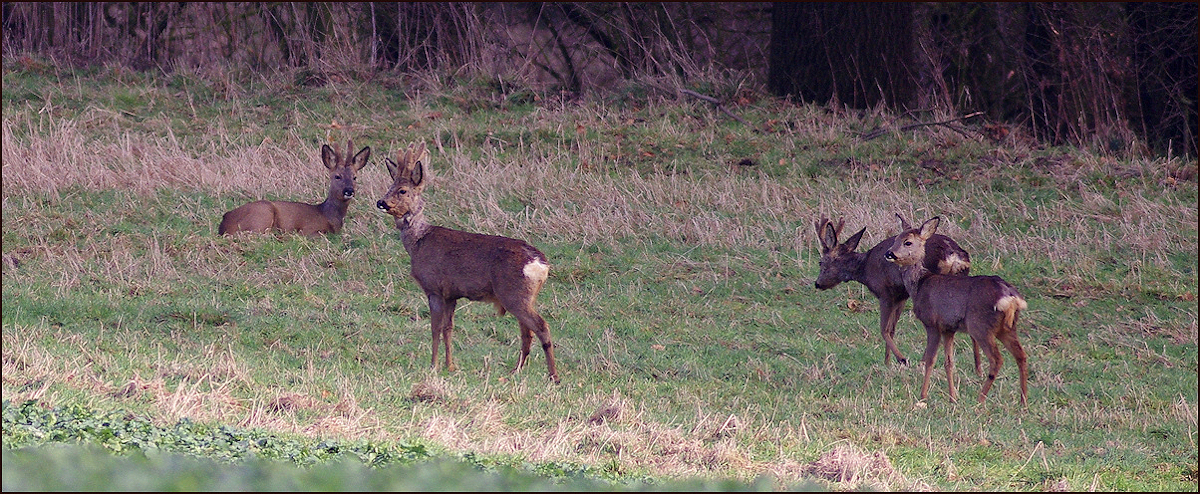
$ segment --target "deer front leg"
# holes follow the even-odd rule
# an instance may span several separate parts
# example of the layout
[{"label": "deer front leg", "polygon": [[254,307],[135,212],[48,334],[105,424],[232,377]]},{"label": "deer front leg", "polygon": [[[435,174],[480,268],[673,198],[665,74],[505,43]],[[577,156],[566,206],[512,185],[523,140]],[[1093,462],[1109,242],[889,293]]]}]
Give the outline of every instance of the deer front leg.
[{"label": "deer front leg", "polygon": [[897,322],[904,308],[904,301],[891,301],[881,300],[880,311],[880,331],[885,343],[885,365],[889,363],[891,355],[895,355],[897,362],[901,365],[907,365],[907,360],[900,353],[894,341],[894,338]]},{"label": "deer front leg", "polygon": [[957,403],[957,395],[954,383],[954,369],[953,352],[954,332],[947,332],[942,337],[945,349],[945,357],[946,361],[945,365],[950,399],[952,403]]},{"label": "deer front leg", "polygon": [[442,338],[445,348],[445,362],[447,370],[452,372],[457,370],[452,358],[452,349],[453,321],[457,300],[445,300],[445,311],[443,317]]},{"label": "deer front leg", "polygon": [[441,321],[444,311],[444,305],[441,298],[433,295],[428,295],[428,302],[430,313],[431,343],[432,348],[431,363],[431,369],[436,370],[438,363],[438,357],[441,335]]},{"label": "deer front leg", "polygon": [[430,294],[428,298],[430,311],[432,350],[431,363],[431,368],[436,370],[438,366],[438,358],[439,348],[444,340],[446,351],[445,357],[447,370],[454,371],[451,352],[451,338],[452,334],[449,330],[453,323],[453,312],[456,304],[454,300],[448,301],[439,296]]},{"label": "deer front leg", "polygon": [[928,396],[928,392],[933,365],[940,341],[940,333],[934,328],[926,326],[927,338],[927,345],[922,360],[925,366],[924,379],[923,385],[921,391],[921,400],[926,400]]}]

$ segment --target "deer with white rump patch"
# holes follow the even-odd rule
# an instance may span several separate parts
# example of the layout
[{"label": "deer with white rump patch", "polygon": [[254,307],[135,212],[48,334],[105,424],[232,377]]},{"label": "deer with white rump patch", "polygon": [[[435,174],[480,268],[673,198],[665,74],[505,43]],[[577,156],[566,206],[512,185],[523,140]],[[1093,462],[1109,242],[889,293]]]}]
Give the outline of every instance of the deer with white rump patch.
[{"label": "deer with white rump patch", "polygon": [[1027,308],[1027,303],[1013,286],[998,276],[950,276],[931,273],[923,264],[929,242],[935,233],[941,218],[934,217],[917,228],[907,229],[898,235],[886,254],[888,260],[901,266],[905,285],[913,300],[913,313],[923,323],[927,333],[927,343],[924,355],[925,372],[921,395],[922,401],[927,398],[933,363],[937,353],[939,341],[945,346],[947,380],[951,401],[957,400],[953,377],[953,363],[952,346],[956,332],[965,332],[982,348],[990,363],[988,373],[978,399],[980,403],[984,402],[1002,364],[1002,359],[997,343],[999,339],[1013,356],[1018,366],[1020,382],[1020,400],[1023,406],[1027,403],[1027,356],[1018,339],[1016,325],[1020,311]]},{"label": "deer with white rump patch", "polygon": [[465,232],[432,225],[424,218],[422,193],[427,183],[429,153],[424,143],[415,143],[398,153],[397,163],[385,158],[385,163],[394,181],[384,197],[377,202],[377,208],[393,216],[411,263],[411,273],[427,296],[430,310],[432,338],[432,368],[437,369],[439,344],[445,346],[445,364],[448,370],[455,370],[452,355],[453,314],[459,298],[493,302],[501,316],[510,311],[518,321],[522,345],[514,373],[526,364],[534,334],[539,339],[546,357],[550,380],[559,383],[549,327],[535,309],[535,299],[548,277],[549,267],[544,254],[526,242],[511,238]]},{"label": "deer with white rump patch", "polygon": [[355,192],[356,173],[366,165],[371,152],[370,147],[365,147],[356,154],[351,155],[352,145],[348,139],[346,153],[342,155],[328,145],[322,145],[321,156],[329,175],[329,190],[325,202],[314,204],[286,201],[273,201],[261,200],[247,203],[224,214],[218,230],[221,235],[243,232],[258,232],[263,233],[274,230],[311,235],[340,232],[350,202]]},{"label": "deer with white rump patch", "polygon": [[[905,287],[900,268],[885,259],[885,253],[897,237],[891,237],[881,241],[865,253],[855,252],[865,231],[865,227],[839,245],[838,241],[845,221],[840,219],[836,224],[823,217],[815,223],[818,240],[821,245],[820,271],[814,286],[820,290],[830,289],[843,282],[856,281],[866,286],[878,300],[880,312],[880,331],[885,343],[885,365],[893,354],[899,364],[906,364],[907,360],[901,355],[894,341],[896,326],[910,293]],[[930,271],[942,274],[965,275],[970,271],[970,255],[950,238],[943,235],[935,235],[929,240],[924,262],[925,267]],[[979,349],[976,344],[974,351],[976,373],[982,376]],[[898,215],[906,231],[908,224]]]}]

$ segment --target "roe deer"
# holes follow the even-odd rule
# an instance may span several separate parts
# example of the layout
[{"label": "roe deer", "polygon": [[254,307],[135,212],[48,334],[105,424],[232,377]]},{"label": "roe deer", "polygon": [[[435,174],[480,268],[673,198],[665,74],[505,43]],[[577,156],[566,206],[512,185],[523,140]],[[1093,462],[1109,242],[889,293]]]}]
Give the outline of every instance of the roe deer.
[{"label": "roe deer", "polygon": [[923,359],[925,372],[921,395],[922,401],[927,398],[931,372],[940,339],[945,348],[947,379],[951,401],[957,400],[953,379],[953,365],[952,348],[955,332],[966,332],[988,357],[990,365],[986,379],[979,396],[979,402],[983,403],[1002,364],[1002,359],[996,340],[1001,341],[1016,360],[1020,378],[1020,399],[1023,406],[1027,403],[1027,356],[1018,340],[1016,324],[1020,311],[1027,308],[1027,303],[1013,286],[998,276],[950,276],[933,273],[922,263],[940,220],[934,217],[915,229],[907,229],[898,235],[886,254],[888,260],[902,267],[905,285],[913,300],[913,313],[926,329],[927,343]]},{"label": "roe deer", "polygon": [[377,207],[393,217],[411,261],[411,273],[427,296],[431,315],[432,349],[431,367],[437,369],[439,342],[444,342],[446,368],[455,371],[452,355],[453,314],[459,298],[493,302],[501,316],[510,311],[518,321],[522,345],[514,373],[526,364],[533,336],[537,335],[546,356],[549,376],[554,383],[559,383],[549,327],[535,309],[535,299],[548,276],[549,266],[543,253],[524,241],[505,237],[465,232],[432,225],[424,217],[422,192],[427,182],[429,155],[424,143],[414,143],[398,154],[398,163],[385,158],[385,163],[394,181],[384,197],[377,202]]},{"label": "roe deer", "polygon": [[[866,229],[861,230],[842,243],[837,244],[845,221],[839,220],[836,226],[829,220],[823,217],[815,223],[818,238],[822,249],[818,277],[814,286],[820,290],[830,289],[842,282],[855,281],[864,284],[878,300],[880,309],[880,331],[885,343],[885,365],[893,354],[899,364],[906,364],[907,360],[901,355],[894,341],[896,325],[910,294],[905,288],[900,268],[885,259],[885,253],[894,241],[895,237],[884,239],[864,254],[855,251]],[[965,275],[969,273],[970,263],[969,254],[950,238],[942,235],[935,235],[930,240],[923,264],[931,271],[943,274]],[[979,350],[975,345],[974,353],[977,374],[982,375]],[[901,217],[902,224],[908,225]]]},{"label": "roe deer", "polygon": [[225,213],[219,227],[219,234],[231,234],[239,232],[258,232],[263,233],[273,230],[311,235],[340,232],[350,202],[355,192],[356,173],[366,165],[371,152],[369,145],[351,157],[352,145],[348,139],[346,155],[342,156],[327,144],[321,147],[321,156],[325,166],[328,170],[330,182],[328,194],[324,202],[317,205],[297,202],[260,200],[248,203]]}]

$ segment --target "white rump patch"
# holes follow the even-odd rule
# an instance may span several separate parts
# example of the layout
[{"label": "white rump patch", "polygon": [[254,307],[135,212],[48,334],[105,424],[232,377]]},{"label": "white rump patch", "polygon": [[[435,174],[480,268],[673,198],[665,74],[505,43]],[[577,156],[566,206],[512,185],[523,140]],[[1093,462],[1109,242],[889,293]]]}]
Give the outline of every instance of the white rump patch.
[{"label": "white rump patch", "polygon": [[542,282],[546,280],[548,276],[549,266],[540,260],[535,259],[524,266],[523,271],[526,278],[536,282]]},{"label": "white rump patch", "polygon": [[950,274],[956,274],[967,270],[970,266],[970,262],[962,258],[956,253],[949,256],[945,259],[939,261],[939,268],[943,273]]},{"label": "white rump patch", "polygon": [[1028,306],[1025,300],[1017,296],[1008,295],[1010,296],[1005,296],[996,302],[994,309],[1001,312],[1005,312],[1015,307],[1016,310],[1025,310]]}]

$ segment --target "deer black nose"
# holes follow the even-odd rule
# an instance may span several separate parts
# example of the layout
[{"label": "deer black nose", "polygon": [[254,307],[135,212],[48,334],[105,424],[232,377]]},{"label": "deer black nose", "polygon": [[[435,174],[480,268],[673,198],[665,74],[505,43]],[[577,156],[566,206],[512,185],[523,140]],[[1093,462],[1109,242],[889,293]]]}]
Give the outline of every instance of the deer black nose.
[{"label": "deer black nose", "polygon": [[893,252],[892,253],[890,250],[885,253],[885,259],[890,261],[894,261],[897,259]]},{"label": "deer black nose", "polygon": [[352,197],[356,191],[352,188],[345,188],[343,191],[344,196],[348,198],[348,197]]},{"label": "deer black nose", "polygon": [[386,212],[389,208],[385,201],[381,199],[381,200],[377,201],[377,205],[376,203],[377,208],[382,210]]}]

